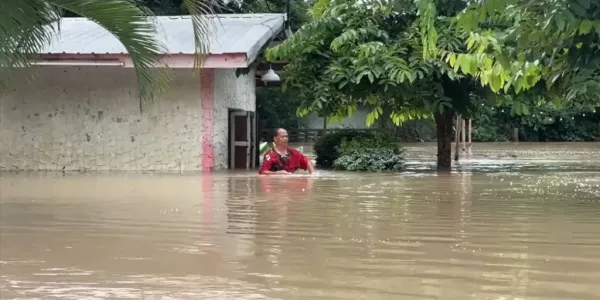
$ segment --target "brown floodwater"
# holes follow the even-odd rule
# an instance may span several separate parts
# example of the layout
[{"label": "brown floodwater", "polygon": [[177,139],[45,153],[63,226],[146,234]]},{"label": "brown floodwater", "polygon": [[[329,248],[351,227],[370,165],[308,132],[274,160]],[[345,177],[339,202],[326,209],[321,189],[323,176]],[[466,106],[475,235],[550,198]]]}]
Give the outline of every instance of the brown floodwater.
[{"label": "brown floodwater", "polygon": [[600,144],[521,145],[479,145],[474,157],[462,161],[451,174],[439,174],[425,168],[434,161],[435,151],[429,146],[409,145],[409,171],[396,174],[353,174],[320,170],[315,176],[259,177],[253,172],[161,175],[151,174],[74,174],[40,173],[0,174],[0,299],[215,299],[341,299],[538,300],[542,299],[597,300],[600,294]]}]

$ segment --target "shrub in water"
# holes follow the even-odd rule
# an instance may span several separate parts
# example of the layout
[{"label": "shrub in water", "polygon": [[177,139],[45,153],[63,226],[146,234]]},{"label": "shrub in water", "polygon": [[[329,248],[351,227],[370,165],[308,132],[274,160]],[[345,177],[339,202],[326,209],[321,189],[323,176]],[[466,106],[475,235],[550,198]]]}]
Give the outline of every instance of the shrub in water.
[{"label": "shrub in water", "polygon": [[371,137],[375,134],[373,132],[361,130],[341,130],[323,134],[317,138],[313,147],[314,153],[317,157],[316,164],[319,168],[330,168],[333,166],[333,162],[340,156],[338,149],[344,140],[350,141],[358,137]]},{"label": "shrub in water", "polygon": [[380,134],[369,137],[360,138],[355,138],[351,140],[344,139],[338,149],[340,156],[334,160],[333,167],[338,170],[378,172],[385,171],[398,171],[402,169],[404,165],[404,152],[393,138],[390,136]]}]

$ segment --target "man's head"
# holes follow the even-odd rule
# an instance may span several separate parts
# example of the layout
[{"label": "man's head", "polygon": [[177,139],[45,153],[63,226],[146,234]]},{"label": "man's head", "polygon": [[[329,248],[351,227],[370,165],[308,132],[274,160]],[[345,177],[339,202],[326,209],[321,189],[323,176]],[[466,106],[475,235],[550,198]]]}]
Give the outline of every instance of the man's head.
[{"label": "man's head", "polygon": [[277,128],[273,133],[273,140],[276,145],[283,146],[287,146],[288,142],[288,134],[286,130],[282,128]]}]

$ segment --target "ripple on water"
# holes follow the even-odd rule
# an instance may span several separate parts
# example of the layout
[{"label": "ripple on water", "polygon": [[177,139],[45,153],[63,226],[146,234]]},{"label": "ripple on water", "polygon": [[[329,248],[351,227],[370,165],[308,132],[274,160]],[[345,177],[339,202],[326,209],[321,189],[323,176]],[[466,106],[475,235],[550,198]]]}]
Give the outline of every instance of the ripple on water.
[{"label": "ripple on water", "polygon": [[[181,180],[154,176],[127,179],[93,178],[73,180],[68,177],[48,183],[5,178],[0,183],[4,196],[0,201],[1,268],[0,283],[3,299],[251,299],[429,299],[449,300],[510,299],[538,300],[557,299],[600,300],[600,228],[599,173],[587,171],[542,172],[516,169],[509,172],[482,172],[459,170],[447,175],[422,172],[402,174],[337,174],[289,179],[218,175]],[[62,191],[75,186],[82,192],[66,195]],[[31,202],[31,194],[40,190],[46,191]]]},{"label": "ripple on water", "polygon": [[31,297],[41,297],[45,299],[93,300],[116,299],[208,299],[224,300],[245,299],[262,299],[266,300],[277,299],[262,295],[267,290],[256,285],[241,281],[215,277],[196,276],[180,277],[159,277],[148,275],[136,275],[134,276],[123,276],[123,280],[117,280],[98,278],[98,282],[56,281],[6,280],[5,276],[0,276],[0,285],[7,288],[10,294],[3,294],[3,297],[26,297],[32,299]]}]

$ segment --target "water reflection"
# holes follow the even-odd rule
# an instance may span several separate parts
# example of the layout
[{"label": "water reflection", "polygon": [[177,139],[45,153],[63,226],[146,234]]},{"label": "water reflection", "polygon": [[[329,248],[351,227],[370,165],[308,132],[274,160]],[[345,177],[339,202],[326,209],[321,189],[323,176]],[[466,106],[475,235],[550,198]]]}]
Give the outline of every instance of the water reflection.
[{"label": "water reflection", "polygon": [[600,173],[595,171],[529,172],[499,172],[491,173],[460,170],[453,173],[354,174],[322,172],[312,177],[259,177],[249,173],[177,176],[135,175],[0,175],[0,286],[2,299],[439,299],[457,300],[472,299],[598,299],[600,292],[597,283],[600,273]]}]

